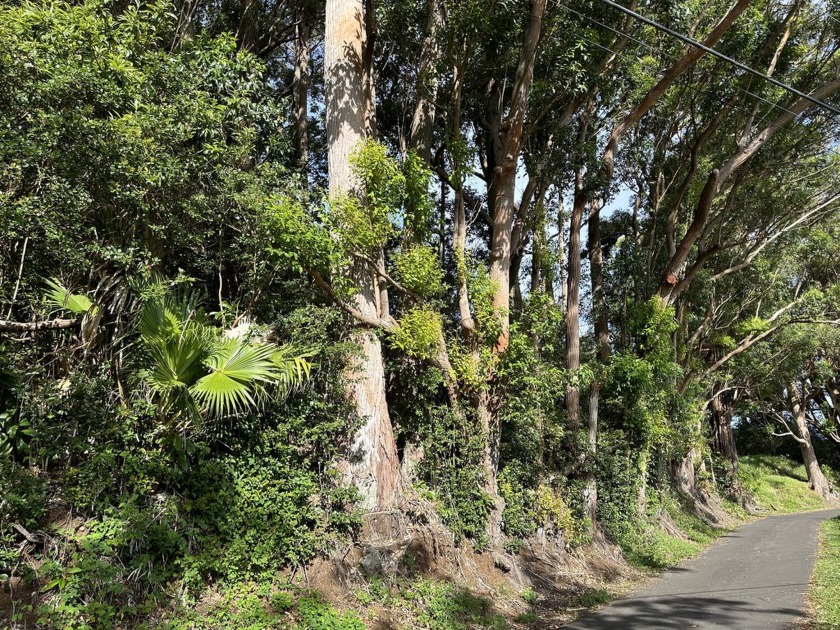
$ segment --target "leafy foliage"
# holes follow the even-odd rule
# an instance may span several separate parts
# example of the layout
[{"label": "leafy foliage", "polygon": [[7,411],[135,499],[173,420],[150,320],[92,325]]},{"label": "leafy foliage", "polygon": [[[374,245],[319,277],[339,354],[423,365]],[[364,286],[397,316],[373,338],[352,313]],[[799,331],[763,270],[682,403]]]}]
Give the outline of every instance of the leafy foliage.
[{"label": "leafy foliage", "polygon": [[182,419],[186,423],[198,423],[203,415],[218,418],[240,414],[254,409],[266,398],[268,386],[281,386],[287,391],[300,384],[309,376],[310,366],[303,356],[295,356],[271,344],[249,339],[248,334],[225,337],[219,329],[210,326],[193,293],[148,300],[143,306],[140,317],[140,337],[151,366],[140,371],[140,375],[151,392],[153,401],[163,414],[170,414],[175,420]]}]

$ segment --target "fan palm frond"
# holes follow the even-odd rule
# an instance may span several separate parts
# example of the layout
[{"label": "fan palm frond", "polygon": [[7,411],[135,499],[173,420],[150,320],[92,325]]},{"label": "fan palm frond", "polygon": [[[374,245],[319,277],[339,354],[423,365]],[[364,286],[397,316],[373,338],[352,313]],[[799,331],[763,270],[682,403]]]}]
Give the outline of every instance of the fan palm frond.
[{"label": "fan palm frond", "polygon": [[188,327],[205,325],[206,319],[204,312],[199,306],[198,296],[193,292],[183,292],[176,295],[148,300],[143,306],[140,317],[139,328],[141,336],[147,340],[158,339],[165,339],[182,334]]},{"label": "fan palm frond", "polygon": [[250,341],[247,334],[232,336],[223,335],[219,329],[208,324],[204,311],[199,308],[197,295],[192,292],[150,298],[144,305],[139,320],[140,340],[146,351],[148,363],[140,375],[164,415],[199,422],[202,416],[224,417],[256,410],[268,394],[269,388],[276,386],[285,394],[300,386],[309,378],[311,367],[306,354],[297,355],[285,348],[279,348],[273,343]]},{"label": "fan palm frond", "polygon": [[277,368],[278,376],[277,383],[287,393],[300,387],[309,379],[312,367],[312,365],[308,360],[312,353],[293,354],[290,349],[282,347],[274,350],[271,357],[272,361]]},{"label": "fan palm frond", "polygon": [[180,334],[165,339],[159,337],[143,338],[149,358],[149,366],[139,374],[157,399],[160,407],[168,412],[193,416],[198,414],[197,407],[192,400],[189,391],[190,385],[203,374],[203,361],[207,353],[205,344],[201,335],[189,329]]},{"label": "fan palm frond", "polygon": [[209,369],[209,373],[201,378],[190,388],[190,392],[207,412],[218,417],[235,414],[257,406],[266,386],[278,382],[280,374],[272,358],[274,349],[266,344],[250,344],[242,340],[235,339],[223,342],[217,348],[205,361],[205,366]]},{"label": "fan palm frond", "polygon": [[46,294],[47,301],[57,310],[68,310],[77,315],[83,315],[89,312],[95,305],[88,297],[82,294],[73,294],[56,279],[52,278],[45,281],[51,290]]}]

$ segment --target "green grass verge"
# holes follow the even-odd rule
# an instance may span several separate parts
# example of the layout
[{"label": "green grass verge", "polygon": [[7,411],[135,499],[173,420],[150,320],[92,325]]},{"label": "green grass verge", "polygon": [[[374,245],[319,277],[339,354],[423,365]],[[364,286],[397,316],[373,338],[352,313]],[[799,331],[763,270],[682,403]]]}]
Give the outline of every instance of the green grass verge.
[{"label": "green grass verge", "polygon": [[[828,506],[822,498],[807,487],[807,476],[804,466],[782,456],[755,455],[741,458],[739,465],[739,479],[743,488],[750,493],[762,509],[783,513],[789,513],[820,509]],[[830,474],[825,469],[823,473]]]},{"label": "green grass verge", "polygon": [[[668,494],[662,494],[649,505],[651,516],[649,521],[637,522],[633,528],[616,537],[629,563],[640,569],[657,571],[669,568],[696,554],[729,530],[712,527],[699,518],[692,510],[679,499]],[[666,512],[672,521],[682,533],[683,537],[675,536],[662,529],[655,516],[656,512]]]},{"label": "green grass verge", "polygon": [[[662,494],[649,507],[654,514],[657,510],[665,510],[685,537],[674,536],[661,529],[653,517],[650,522],[638,524],[616,537],[630,563],[640,569],[661,570],[671,567],[696,554],[729,530],[712,527],[699,518],[689,507],[673,496]],[[753,497],[761,508],[772,512],[787,513],[821,509],[829,507],[820,496],[808,489],[806,472],[804,466],[783,456],[756,455],[741,458],[739,468],[739,479],[743,489]],[[749,517],[746,511],[734,502],[723,500],[723,506],[736,522],[745,522]],[[824,470],[824,474],[831,475],[831,471]]]},{"label": "green grass verge", "polygon": [[824,521],[821,526],[819,553],[812,579],[812,584],[809,597],[814,609],[814,623],[813,630],[826,630],[840,628],[840,517]]}]

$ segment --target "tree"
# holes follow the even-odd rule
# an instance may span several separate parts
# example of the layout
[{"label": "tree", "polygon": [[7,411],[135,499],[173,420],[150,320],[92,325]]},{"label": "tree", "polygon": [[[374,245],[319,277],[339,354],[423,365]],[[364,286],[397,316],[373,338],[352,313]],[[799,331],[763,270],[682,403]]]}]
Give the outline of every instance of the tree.
[{"label": "tree", "polygon": [[[365,72],[365,10],[361,0],[328,0],[326,10],[324,60],[327,135],[329,170],[329,187],[332,203],[365,203],[364,193],[351,169],[351,153],[360,148],[366,136],[366,107],[365,78],[371,76]],[[362,426],[354,438],[346,464],[346,475],[361,492],[363,507],[388,509],[398,504],[402,493],[400,467],[385,392],[385,375],[380,341],[373,330],[361,330],[353,336],[361,351],[348,369],[349,391]],[[386,291],[381,286],[369,261],[355,258],[346,272],[354,288],[353,308],[364,317],[376,320],[390,317]]]}]

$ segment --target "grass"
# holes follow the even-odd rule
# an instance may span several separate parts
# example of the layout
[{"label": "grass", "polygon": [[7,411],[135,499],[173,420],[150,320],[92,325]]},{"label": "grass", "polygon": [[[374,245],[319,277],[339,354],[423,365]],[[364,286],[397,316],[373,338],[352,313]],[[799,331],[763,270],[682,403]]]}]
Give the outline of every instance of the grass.
[{"label": "grass", "polygon": [[659,571],[675,566],[684,560],[695,555],[729,530],[712,527],[701,519],[681,500],[668,494],[661,494],[649,508],[653,511],[665,512],[682,533],[683,537],[675,536],[662,529],[656,518],[652,516],[650,521],[637,523],[632,530],[619,537],[618,541],[629,563],[639,569]]},{"label": "grass", "polygon": [[826,630],[840,628],[840,518],[833,518],[822,523],[820,533],[820,542],[819,553],[812,579],[812,584],[809,597],[814,609],[814,630]]},{"label": "grass", "polygon": [[[759,455],[742,457],[739,466],[739,479],[744,489],[754,498],[761,508],[775,512],[788,513],[820,509],[828,506],[822,498],[807,487],[807,478],[804,466],[782,456]],[[824,469],[824,474],[830,472]]]},{"label": "grass", "polygon": [[166,612],[161,618],[138,627],[145,630],[258,630],[270,628],[280,630],[364,630],[365,625],[355,612],[338,610],[326,601],[320,593],[285,585],[240,583],[225,587],[196,606],[176,608]]},{"label": "grass", "polygon": [[[728,531],[710,526],[701,519],[686,505],[676,498],[663,493],[652,508],[666,511],[685,538],[674,536],[661,529],[655,519],[647,523],[640,523],[631,531],[621,536],[619,542],[629,562],[637,568],[657,571],[669,568],[696,554]],[[789,513],[828,508],[825,501],[807,487],[807,478],[804,466],[783,456],[757,455],[740,458],[739,479],[744,490],[751,495],[762,509],[780,513]],[[741,507],[730,501],[723,501],[724,509],[739,523],[748,520],[749,516]],[[823,470],[829,476],[831,471]]]},{"label": "grass", "polygon": [[[479,628],[493,630],[507,630],[509,625],[506,619],[495,611],[493,604],[486,598],[474,595],[466,589],[444,581],[422,578],[410,579],[399,579],[390,586],[380,579],[368,583],[368,588],[356,593],[357,602],[365,608],[377,603],[403,622],[399,627],[409,629],[440,630],[471,630]],[[527,589],[519,595],[526,601],[536,601],[537,594],[531,589]]]}]

